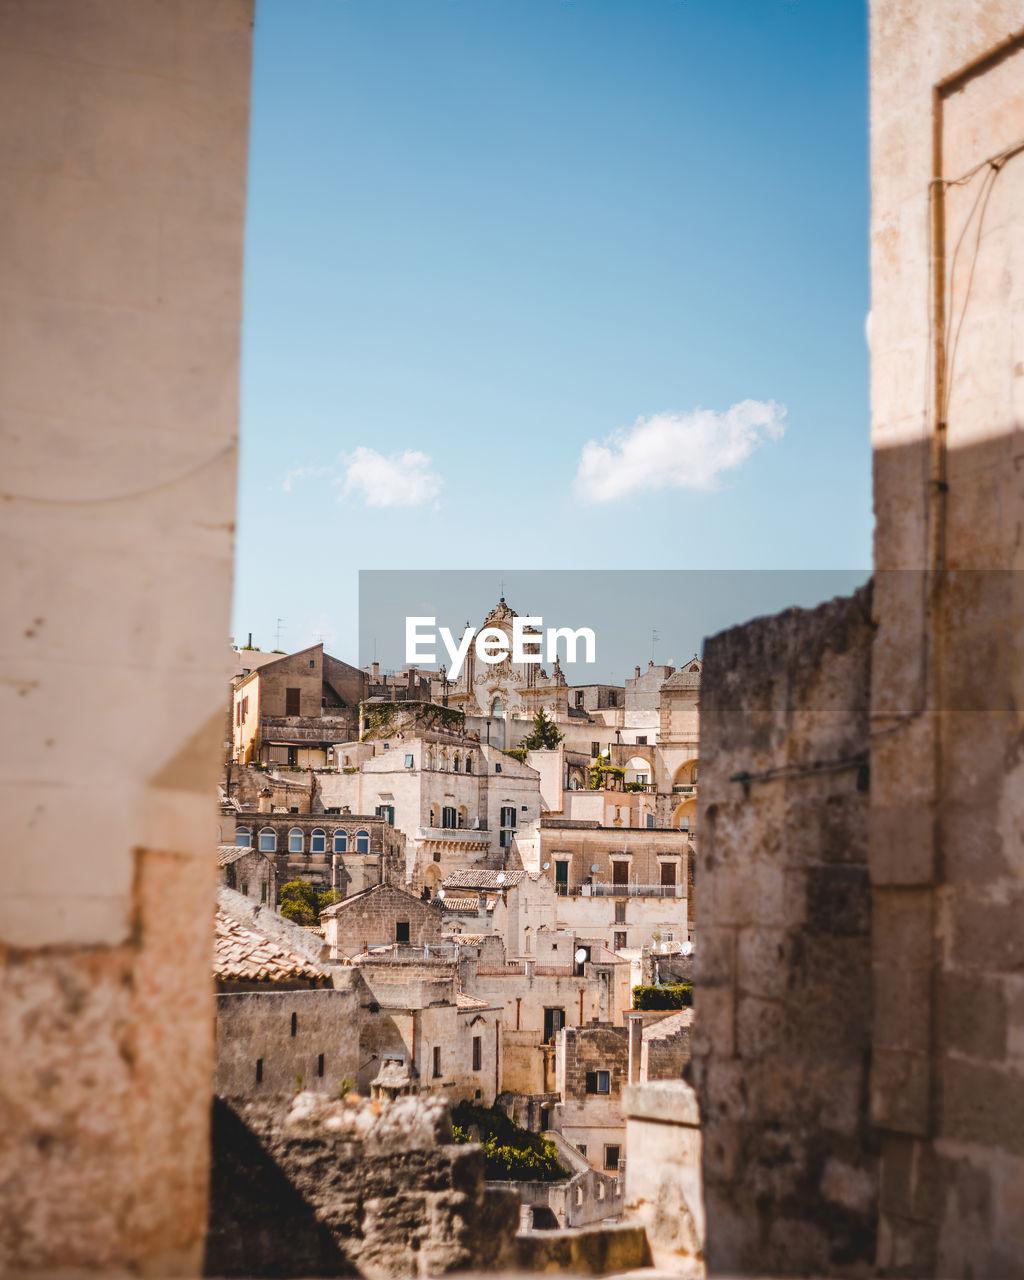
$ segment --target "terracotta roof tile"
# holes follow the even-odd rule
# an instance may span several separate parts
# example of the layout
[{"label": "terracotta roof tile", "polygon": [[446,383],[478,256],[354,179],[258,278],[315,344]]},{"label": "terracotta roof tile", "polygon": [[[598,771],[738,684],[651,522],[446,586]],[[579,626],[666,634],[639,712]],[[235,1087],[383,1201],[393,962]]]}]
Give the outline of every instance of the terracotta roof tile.
[{"label": "terracotta roof tile", "polygon": [[287,948],[284,944],[245,927],[219,908],[216,913],[214,963],[215,978],[228,981],[290,982],[297,980],[326,979],[328,975],[324,969],[311,960]]}]

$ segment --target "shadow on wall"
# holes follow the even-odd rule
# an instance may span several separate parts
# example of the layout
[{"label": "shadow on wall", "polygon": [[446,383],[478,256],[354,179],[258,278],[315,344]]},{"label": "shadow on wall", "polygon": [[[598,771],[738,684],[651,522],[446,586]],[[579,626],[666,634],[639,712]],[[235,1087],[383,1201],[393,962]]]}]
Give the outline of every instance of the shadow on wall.
[{"label": "shadow on wall", "polygon": [[[287,1277],[330,1277],[354,1275],[354,1269],[310,1205],[256,1136],[226,1101],[215,1097],[212,1112],[212,1151],[210,1206],[204,1272],[207,1276],[248,1277],[257,1275]],[[266,1206],[275,1205],[275,1213],[268,1217]]]}]

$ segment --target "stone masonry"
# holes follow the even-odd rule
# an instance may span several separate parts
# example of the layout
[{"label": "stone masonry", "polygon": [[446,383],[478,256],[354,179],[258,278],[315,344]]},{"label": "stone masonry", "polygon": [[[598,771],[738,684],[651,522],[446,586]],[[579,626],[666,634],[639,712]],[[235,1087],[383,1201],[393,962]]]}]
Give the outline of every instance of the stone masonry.
[{"label": "stone masonry", "polygon": [[242,1103],[217,1100],[214,1111],[212,1184],[205,1274],[213,1276],[280,1277],[359,1275],[371,1280],[402,1276],[434,1276],[461,1269],[487,1270],[513,1266],[520,1209],[517,1195],[486,1189],[482,1148],[474,1144],[452,1145],[450,1114],[444,1099],[401,1097],[387,1103],[352,1097],[334,1101],[308,1092],[294,1098]]},{"label": "stone masonry", "polygon": [[877,1205],[876,1150],[866,1115],[871,1023],[871,916],[867,864],[867,726],[871,644],[870,589],[807,612],[796,609],[725,632],[706,642],[702,694],[702,786],[698,878],[702,915],[691,1067],[702,1107],[708,1268],[774,1274],[861,1274],[874,1260]]}]

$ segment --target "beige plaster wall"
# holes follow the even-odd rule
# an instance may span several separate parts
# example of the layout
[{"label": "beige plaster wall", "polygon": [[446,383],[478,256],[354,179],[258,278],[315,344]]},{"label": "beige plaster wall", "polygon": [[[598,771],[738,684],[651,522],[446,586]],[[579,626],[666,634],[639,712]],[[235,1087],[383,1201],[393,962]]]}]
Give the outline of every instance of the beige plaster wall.
[{"label": "beige plaster wall", "polygon": [[0,13],[0,437],[3,441],[0,628],[5,664],[0,709],[5,728],[0,790],[11,848],[34,853],[8,862],[0,911],[4,977],[0,1130],[0,1267],[191,1268],[199,1261],[205,1213],[208,1111],[213,1061],[210,961],[214,864],[209,845],[221,748],[235,493],[240,300],[252,9],[249,0],[1,1]]},{"label": "beige plaster wall", "polygon": [[1024,1012],[1020,974],[1024,913],[1021,734],[1024,723],[1024,595],[1020,583],[1024,505],[1024,153],[992,159],[1024,138],[1024,13],[1017,1],[875,0],[871,7],[872,269],[872,438],[875,451],[876,577],[872,704],[871,871],[874,895],[875,1015],[871,1102],[883,1143],[878,1264],[890,1275],[1024,1275]]}]

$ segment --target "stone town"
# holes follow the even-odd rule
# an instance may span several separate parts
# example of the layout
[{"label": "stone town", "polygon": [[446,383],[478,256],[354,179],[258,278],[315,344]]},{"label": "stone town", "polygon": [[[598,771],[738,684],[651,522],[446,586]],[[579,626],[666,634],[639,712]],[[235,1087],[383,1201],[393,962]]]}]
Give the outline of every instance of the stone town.
[{"label": "stone town", "polygon": [[[652,1262],[676,1274],[1013,1280],[1024,1275],[1024,592],[1022,588],[1024,365],[1024,23],[1019,0],[871,0],[871,437],[874,455],[874,581],[852,597],[756,620],[706,639],[700,662],[638,672],[621,687],[568,688],[557,667],[475,671],[473,653],[447,691],[421,672],[360,672],[314,648],[290,655],[237,652],[228,726],[223,705],[236,502],[239,332],[253,11],[249,0],[0,0],[4,440],[4,796],[10,857],[0,910],[3,975],[0,1096],[0,1269],[10,1276],[430,1276],[462,1269],[630,1273]],[[686,975],[693,942],[694,1004],[653,1021],[629,1003],[634,983]],[[554,1178],[495,1177],[509,1135]],[[221,785],[217,900],[211,821]],[[284,914],[305,901],[310,922]]]},{"label": "stone town", "polygon": [[[502,598],[484,619],[480,633],[507,637],[505,658],[480,668],[471,650],[460,680],[411,668],[389,675],[351,667],[314,647],[288,655],[235,648],[218,845],[221,893],[217,943],[229,948],[218,964],[218,1092],[226,1098],[260,1098],[299,1078],[306,1089],[334,1096],[344,1080],[361,1096],[392,1087],[500,1109],[523,1129],[546,1134],[586,1192],[579,1204],[561,1183],[533,1189],[525,1219],[573,1226],[620,1216],[626,1145],[623,1087],[650,1079],[680,1079],[689,1057],[690,1008],[672,1009],[689,990],[668,980],[690,978],[696,925],[690,905],[698,782],[700,660],[636,670],[621,686],[568,686],[556,657],[551,670],[513,658],[522,620]],[[243,977],[237,930],[247,929],[257,956],[265,929],[281,943],[282,916],[304,922],[307,961]],[[635,987],[654,987],[654,1008],[633,1009]],[[305,885],[315,907],[295,904]]]}]

